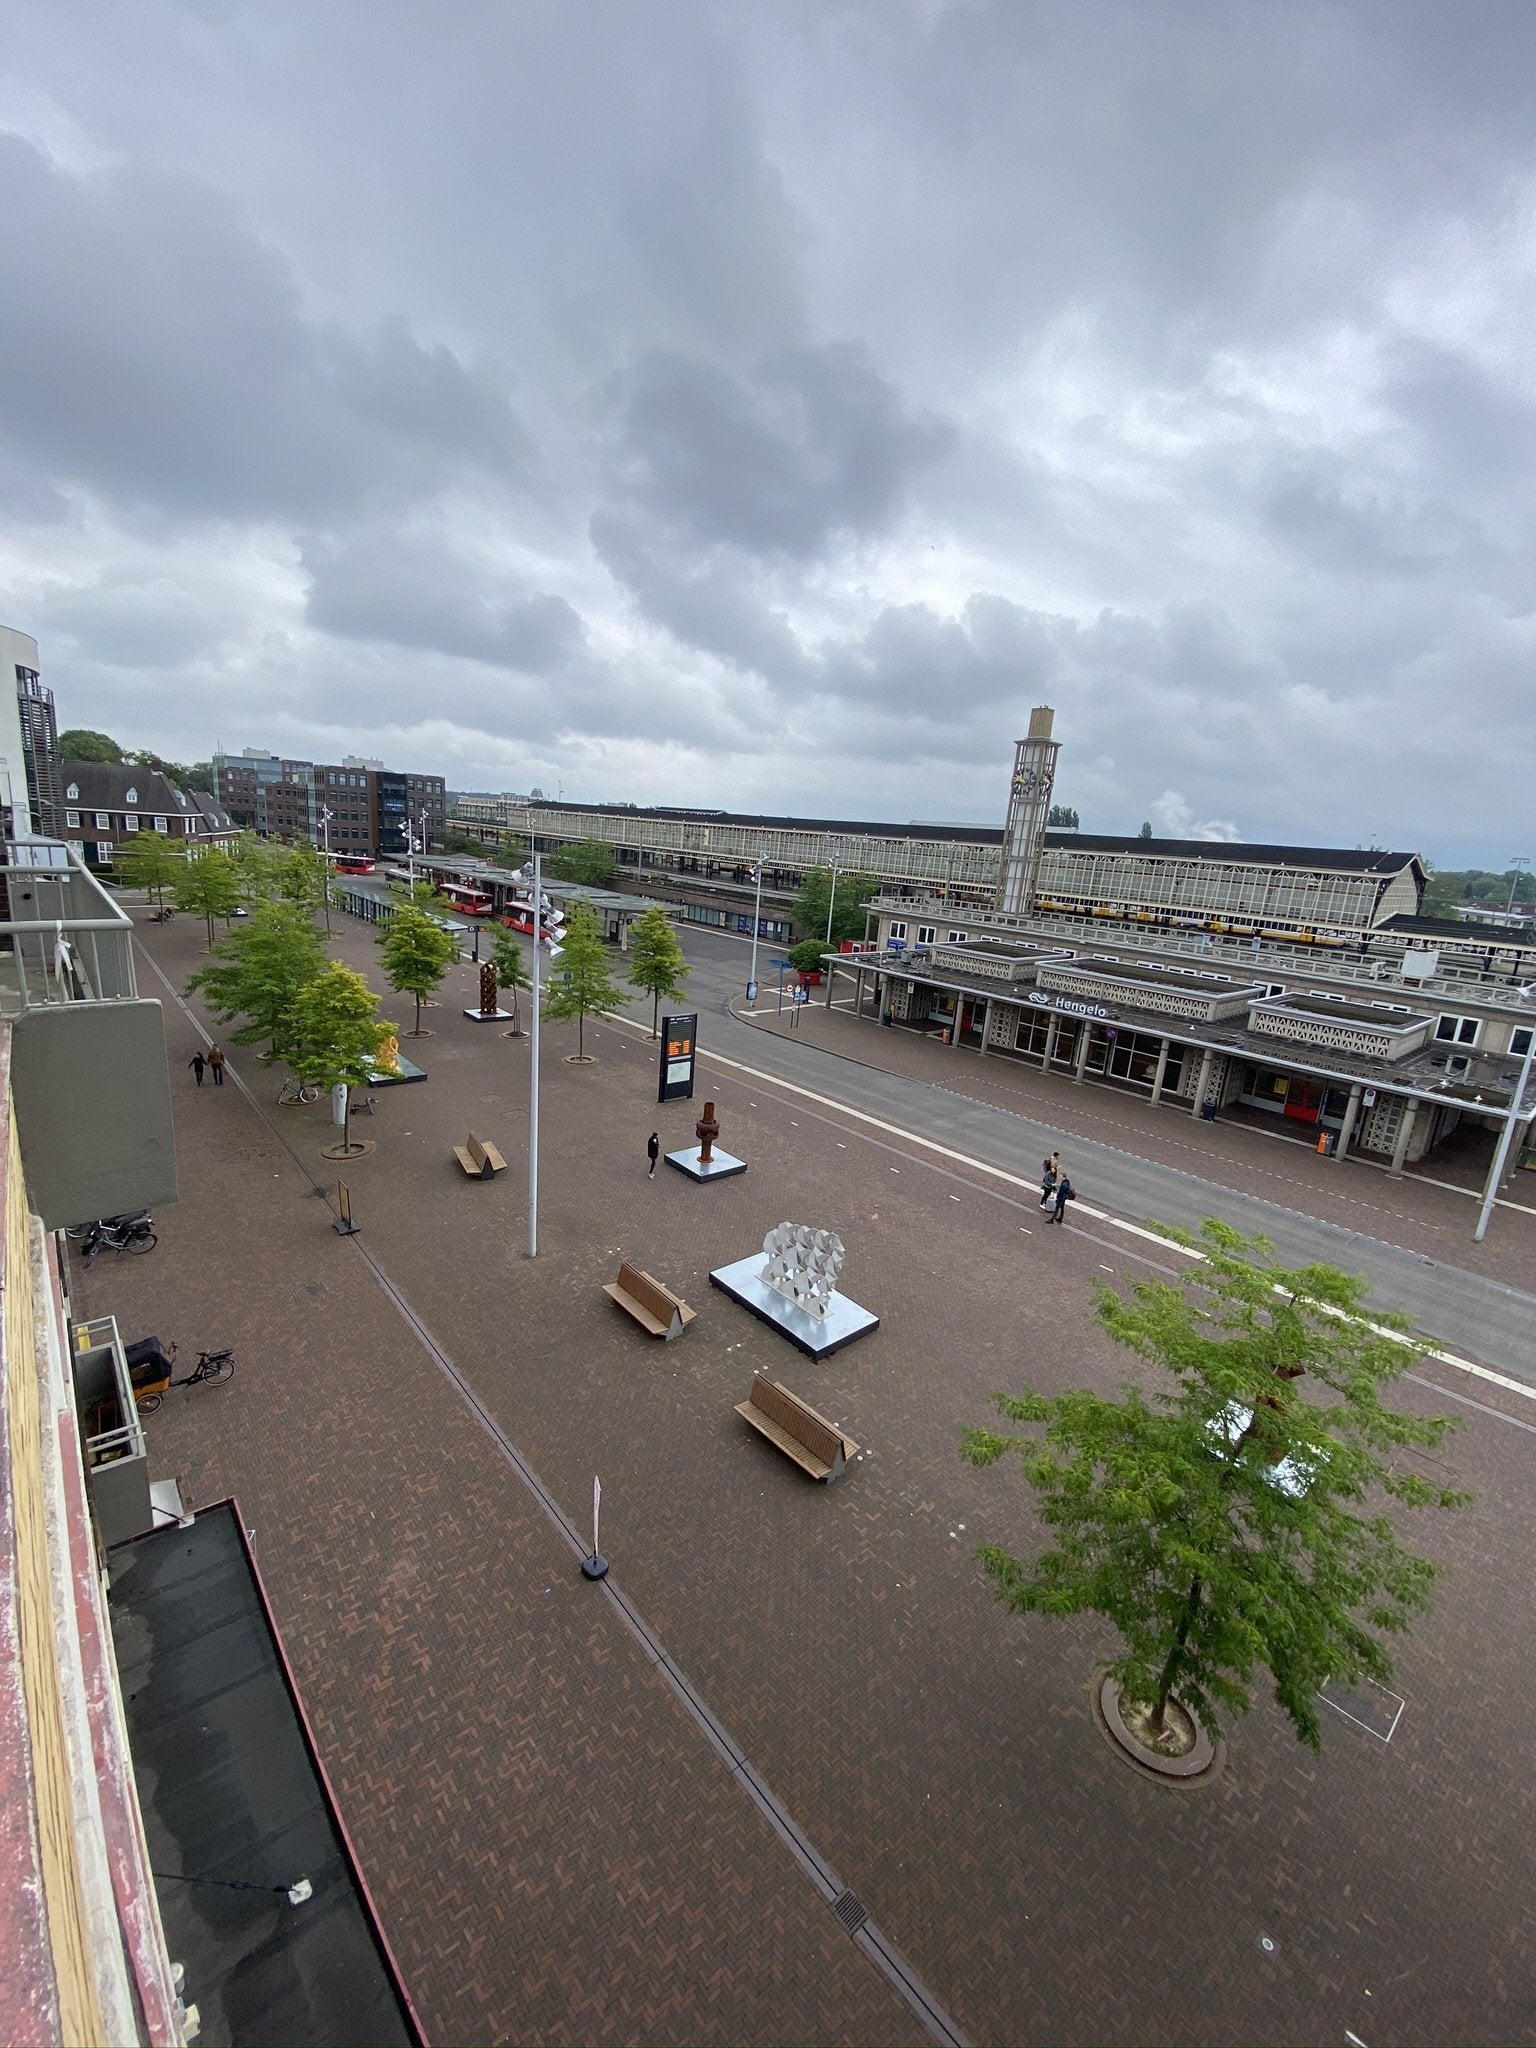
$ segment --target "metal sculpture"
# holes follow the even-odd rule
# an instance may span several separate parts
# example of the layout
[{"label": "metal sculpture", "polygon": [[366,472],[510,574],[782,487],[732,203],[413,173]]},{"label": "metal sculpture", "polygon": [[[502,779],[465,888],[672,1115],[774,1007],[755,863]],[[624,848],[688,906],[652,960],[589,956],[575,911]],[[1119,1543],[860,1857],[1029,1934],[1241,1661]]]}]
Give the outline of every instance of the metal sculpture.
[{"label": "metal sculpture", "polygon": [[720,1128],[715,1116],[715,1106],[713,1101],[706,1101],[703,1114],[696,1124],[694,1133],[701,1143],[697,1162],[700,1167],[709,1167],[713,1162],[713,1144],[719,1133]]},{"label": "metal sculpture", "polygon": [[767,1260],[762,1270],[761,1281],[811,1316],[824,1319],[832,1306],[845,1255],[843,1243],[834,1232],[786,1221],[768,1232],[762,1244]]},{"label": "metal sculpture", "polygon": [[500,1015],[497,973],[494,964],[486,963],[481,966],[479,978],[480,992],[480,1015],[485,1018],[495,1018]]}]

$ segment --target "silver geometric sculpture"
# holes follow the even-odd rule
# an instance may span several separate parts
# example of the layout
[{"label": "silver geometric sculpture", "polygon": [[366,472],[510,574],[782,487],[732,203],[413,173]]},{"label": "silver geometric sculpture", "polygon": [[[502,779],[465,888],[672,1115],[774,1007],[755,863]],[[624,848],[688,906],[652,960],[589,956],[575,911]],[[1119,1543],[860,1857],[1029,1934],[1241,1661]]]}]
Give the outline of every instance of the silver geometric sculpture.
[{"label": "silver geometric sculpture", "polygon": [[825,1319],[830,1309],[845,1256],[844,1244],[834,1232],[785,1221],[768,1232],[762,1244],[767,1260],[760,1279],[804,1312]]}]

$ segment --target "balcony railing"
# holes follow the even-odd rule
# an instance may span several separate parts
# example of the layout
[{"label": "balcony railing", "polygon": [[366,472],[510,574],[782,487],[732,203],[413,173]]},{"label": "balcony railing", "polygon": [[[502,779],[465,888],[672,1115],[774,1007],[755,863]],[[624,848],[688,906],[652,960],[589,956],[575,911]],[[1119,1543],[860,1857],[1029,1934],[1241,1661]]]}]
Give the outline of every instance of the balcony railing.
[{"label": "balcony railing", "polygon": [[0,1005],[0,1016],[15,1018],[30,1010],[63,1004],[137,999],[131,920],[88,870],[73,849],[60,841],[24,838],[0,844]]}]

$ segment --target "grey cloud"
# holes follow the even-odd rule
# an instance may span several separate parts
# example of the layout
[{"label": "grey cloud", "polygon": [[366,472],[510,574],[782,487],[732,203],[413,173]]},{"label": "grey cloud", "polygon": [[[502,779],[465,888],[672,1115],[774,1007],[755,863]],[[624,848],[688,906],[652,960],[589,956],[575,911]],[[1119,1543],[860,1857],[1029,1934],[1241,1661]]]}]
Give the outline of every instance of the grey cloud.
[{"label": "grey cloud", "polygon": [[309,579],[306,613],[312,627],[350,639],[373,640],[467,658],[529,673],[543,673],[561,666],[581,647],[583,621],[564,597],[527,589],[456,552],[435,534],[389,531],[354,534],[340,540],[308,536],[299,551]]},{"label": "grey cloud", "polygon": [[945,619],[926,603],[886,608],[856,642],[824,645],[818,683],[823,692],[884,706],[888,711],[922,718],[941,728],[965,725],[1002,704],[1032,701],[1060,666],[1053,632],[1062,622],[1048,622],[999,596],[973,595],[958,619]]},{"label": "grey cloud", "polygon": [[111,499],[180,516],[315,516],[429,492],[458,470],[477,468],[509,478],[527,461],[527,443],[508,403],[504,377],[485,361],[468,368],[444,347],[423,347],[398,319],[364,341],[306,319],[292,270],[221,198],[185,178],[136,170],[79,177],[59,171],[17,138],[0,135],[0,293],[7,310],[0,336],[0,436],[47,475],[85,483]]},{"label": "grey cloud", "polygon": [[817,555],[836,537],[864,537],[882,532],[900,510],[911,477],[941,453],[951,437],[943,425],[910,417],[893,387],[876,372],[866,350],[855,343],[788,349],[762,364],[750,381],[711,364],[667,351],[650,352],[627,381],[619,424],[609,446],[610,464],[618,494],[648,509],[687,542],[705,548],[726,545],[803,560]]},{"label": "grey cloud", "polygon": [[1460,510],[1434,498],[1407,494],[1367,475],[1350,474],[1337,459],[1317,450],[1310,457],[1287,460],[1268,491],[1265,514],[1276,534],[1314,564],[1336,574],[1397,577],[1417,576],[1464,557],[1489,559],[1493,552],[1479,524]]}]

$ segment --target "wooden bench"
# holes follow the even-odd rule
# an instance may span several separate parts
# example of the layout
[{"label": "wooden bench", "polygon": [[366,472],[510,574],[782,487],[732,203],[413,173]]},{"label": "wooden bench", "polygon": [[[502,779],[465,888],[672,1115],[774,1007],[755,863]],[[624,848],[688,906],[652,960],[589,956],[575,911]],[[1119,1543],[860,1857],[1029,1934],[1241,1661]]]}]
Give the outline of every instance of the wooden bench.
[{"label": "wooden bench", "polygon": [[492,1179],[497,1172],[505,1170],[506,1162],[494,1146],[479,1139],[470,1132],[466,1146],[453,1146],[454,1156],[466,1175],[473,1178]]},{"label": "wooden bench", "polygon": [[860,1446],[826,1418],[780,1384],[756,1373],[748,1400],[736,1405],[736,1412],[814,1478],[825,1482],[839,1475]]},{"label": "wooden bench", "polygon": [[616,1281],[605,1284],[603,1291],[653,1336],[668,1340],[680,1335],[697,1313],[671,1291],[647,1273],[625,1262],[621,1264]]}]

